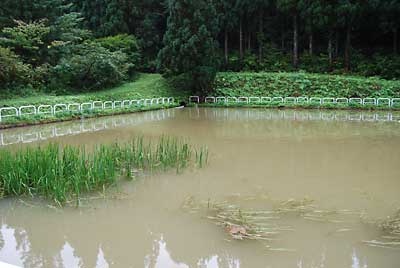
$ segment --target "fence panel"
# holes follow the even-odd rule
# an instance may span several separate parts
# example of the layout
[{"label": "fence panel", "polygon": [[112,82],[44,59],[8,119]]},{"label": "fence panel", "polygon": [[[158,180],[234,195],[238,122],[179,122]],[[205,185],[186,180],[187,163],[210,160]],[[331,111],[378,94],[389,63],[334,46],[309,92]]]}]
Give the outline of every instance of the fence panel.
[{"label": "fence panel", "polygon": [[[2,120],[2,118],[9,117],[18,117],[19,115],[18,109],[14,107],[3,107],[5,108],[0,108],[0,123]],[[9,111],[13,113],[6,113],[4,112],[8,112]]]},{"label": "fence panel", "polygon": [[[55,104],[54,107],[54,114],[56,114],[58,112],[66,112],[68,111],[68,107],[67,104]],[[58,108],[60,109],[57,109]]]},{"label": "fence panel", "polygon": [[[37,111],[36,106],[30,105],[26,105],[28,106],[23,106],[19,107],[18,111],[19,115],[19,116],[28,115],[33,115],[37,113]],[[27,110],[25,109],[29,109],[31,110],[30,112],[26,112],[26,113],[22,111]]]},{"label": "fence panel", "polygon": [[40,105],[37,110],[37,114],[52,114],[54,113],[54,109],[52,105]]}]

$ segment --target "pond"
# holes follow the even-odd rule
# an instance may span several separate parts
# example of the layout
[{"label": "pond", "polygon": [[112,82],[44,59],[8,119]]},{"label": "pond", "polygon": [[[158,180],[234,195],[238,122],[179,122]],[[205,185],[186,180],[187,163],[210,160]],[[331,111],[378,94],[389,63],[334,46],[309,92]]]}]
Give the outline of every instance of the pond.
[{"label": "pond", "polygon": [[[373,247],[364,241],[379,240],[383,234],[371,221],[393,215],[400,207],[400,131],[399,114],[386,112],[308,111],[257,109],[194,108],[183,108],[63,123],[0,131],[0,148],[18,149],[22,147],[57,141],[63,144],[83,145],[128,141],[135,136],[142,135],[147,138],[155,138],[166,135],[187,139],[194,145],[207,146],[209,151],[208,165],[202,168],[190,168],[179,174],[173,171],[140,177],[134,181],[121,183],[102,198],[90,200],[78,208],[73,207],[57,208],[52,204],[30,199],[7,198],[0,201],[0,261],[24,267],[205,267],[213,268],[274,267],[280,268],[343,267],[362,268],[366,267],[397,268],[400,264],[400,248]],[[223,226],[219,226],[204,210],[187,209],[187,200],[195,200],[200,204],[221,204],[260,211],[275,209],[283,204],[293,204],[294,200],[307,201],[305,212],[281,213],[267,221],[277,231],[269,240],[234,240]],[[323,212],[325,217],[316,217]]]}]

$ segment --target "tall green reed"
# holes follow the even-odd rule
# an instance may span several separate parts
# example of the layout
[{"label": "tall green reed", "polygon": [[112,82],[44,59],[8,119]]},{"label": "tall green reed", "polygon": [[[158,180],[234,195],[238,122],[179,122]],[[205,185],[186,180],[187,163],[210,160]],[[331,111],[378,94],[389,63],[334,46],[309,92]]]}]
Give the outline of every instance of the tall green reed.
[{"label": "tall green reed", "polygon": [[[16,152],[12,152],[6,149],[0,150],[0,196],[38,196],[53,200],[60,205],[72,199],[78,200],[82,194],[114,184],[121,177],[132,178],[134,173],[139,170],[148,171],[166,170],[174,167],[178,172],[192,163],[202,168],[207,161],[208,151],[204,147],[199,150],[193,149],[190,145],[177,139],[163,136],[157,143],[145,142],[142,137],[133,139],[130,143],[122,144],[100,145],[89,151],[83,146],[79,147],[67,146],[63,147],[57,143],[38,147],[29,148]],[[192,151],[195,151],[196,157],[192,158]]]}]

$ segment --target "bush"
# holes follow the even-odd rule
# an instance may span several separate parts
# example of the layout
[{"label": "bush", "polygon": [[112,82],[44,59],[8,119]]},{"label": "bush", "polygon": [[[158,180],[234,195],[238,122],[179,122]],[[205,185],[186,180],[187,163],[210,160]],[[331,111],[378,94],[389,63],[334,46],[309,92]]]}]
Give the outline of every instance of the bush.
[{"label": "bush", "polygon": [[54,67],[54,74],[55,80],[52,81],[76,89],[87,89],[92,90],[99,89],[117,84],[124,80],[127,76],[128,70],[131,66],[128,62],[126,54],[120,51],[113,52],[103,47],[96,43],[86,43],[76,47],[75,50],[70,57],[61,59],[61,61],[58,65]]},{"label": "bush", "polygon": [[119,35],[101,38],[96,40],[98,44],[112,52],[117,52],[119,51],[125,53],[130,64],[130,71],[131,75],[137,68],[138,70],[141,59],[141,50],[137,40],[133,35],[121,34]]},{"label": "bush", "polygon": [[173,86],[180,91],[186,91],[191,89],[193,94],[206,94],[212,90],[211,84],[215,79],[217,72],[216,68],[208,66],[198,66],[191,71],[176,75],[166,74],[164,75]]},{"label": "bush", "polygon": [[400,56],[396,55],[388,56],[380,53],[376,53],[370,59],[360,56],[359,64],[354,67],[354,71],[362,75],[367,76],[378,76],[387,79],[400,79]]},{"label": "bush", "polygon": [[375,78],[367,78],[346,76],[299,73],[227,73],[219,73],[214,84],[214,95],[219,96],[292,96],[341,97],[400,97],[400,81],[391,81]]},{"label": "bush", "polygon": [[0,88],[16,86],[29,82],[31,73],[31,66],[23,63],[19,56],[9,49],[0,47]]},{"label": "bush", "polygon": [[50,31],[50,27],[46,26],[46,20],[42,20],[28,23],[21,21],[15,20],[16,26],[14,27],[9,27],[2,29],[3,36],[5,37],[0,39],[0,43],[10,48],[24,59],[24,61],[29,63],[33,65],[39,65],[43,59],[43,54],[45,54],[46,46],[47,48],[46,42],[48,35]]}]

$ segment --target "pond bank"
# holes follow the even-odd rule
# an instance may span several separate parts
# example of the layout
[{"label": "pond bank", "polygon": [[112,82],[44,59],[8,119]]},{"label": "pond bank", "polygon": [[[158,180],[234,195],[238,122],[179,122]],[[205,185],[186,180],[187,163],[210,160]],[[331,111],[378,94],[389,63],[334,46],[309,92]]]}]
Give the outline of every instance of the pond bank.
[{"label": "pond bank", "polygon": [[89,112],[79,113],[62,113],[55,115],[36,115],[30,118],[28,117],[23,117],[1,123],[0,124],[0,129],[7,129],[12,128],[29,126],[36,125],[41,125],[53,123],[70,121],[77,120],[85,118],[94,118],[106,116],[110,116],[117,115],[150,111],[173,108],[178,107],[178,104],[164,104],[160,105],[145,107],[137,107],[125,109],[107,110],[93,110]]}]

